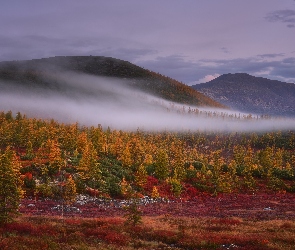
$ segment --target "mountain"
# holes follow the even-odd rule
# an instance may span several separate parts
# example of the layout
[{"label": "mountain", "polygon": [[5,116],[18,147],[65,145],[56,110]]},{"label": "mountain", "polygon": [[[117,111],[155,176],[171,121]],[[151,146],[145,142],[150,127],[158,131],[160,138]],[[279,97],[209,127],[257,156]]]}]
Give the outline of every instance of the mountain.
[{"label": "mountain", "polygon": [[[41,91],[42,88],[45,88],[57,91],[65,91],[57,75],[62,72],[69,72],[82,73],[97,76],[111,77],[126,80],[130,86],[148,93],[152,94],[170,101],[191,105],[217,107],[222,108],[224,106],[208,97],[173,79],[145,69],[125,61],[108,57],[96,56],[58,56],[56,57],[19,61],[0,62],[0,81],[7,83],[13,84],[17,87]],[[2,83],[1,89],[5,88]]]},{"label": "mountain", "polygon": [[295,84],[282,82],[259,77],[255,77],[245,73],[238,73],[234,74],[225,74],[220,76],[215,79],[208,82],[191,86],[192,88],[225,105],[233,109],[249,113],[264,114],[276,116],[295,116]]}]

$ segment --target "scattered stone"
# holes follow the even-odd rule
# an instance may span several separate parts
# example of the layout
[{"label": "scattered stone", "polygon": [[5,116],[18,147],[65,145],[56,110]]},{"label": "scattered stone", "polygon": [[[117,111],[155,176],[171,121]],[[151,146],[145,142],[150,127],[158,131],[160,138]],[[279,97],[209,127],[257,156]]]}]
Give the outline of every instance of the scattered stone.
[{"label": "scattered stone", "polygon": [[270,207],[266,207],[262,210],[267,211],[271,211],[274,210]]}]

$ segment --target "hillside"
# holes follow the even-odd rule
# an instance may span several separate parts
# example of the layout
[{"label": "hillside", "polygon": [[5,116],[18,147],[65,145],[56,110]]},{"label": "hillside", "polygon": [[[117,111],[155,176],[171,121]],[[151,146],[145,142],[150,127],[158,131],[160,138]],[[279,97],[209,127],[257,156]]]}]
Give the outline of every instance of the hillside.
[{"label": "hillside", "polygon": [[292,83],[286,83],[274,80],[270,80],[265,78],[252,76],[245,73],[238,73],[234,74],[225,74],[209,82],[195,85],[192,88],[225,105],[233,109],[234,109],[249,113],[265,114],[279,116],[295,116],[295,85]]},{"label": "hillside", "polygon": [[[294,132],[254,133],[172,133],[126,132],[109,129],[104,130],[100,127],[80,127],[76,124],[64,124],[51,120],[29,119],[20,113],[14,117],[11,112],[0,112],[0,183],[9,187],[9,192],[1,188],[1,210],[0,227],[1,234],[0,249],[119,249],[123,250],[142,249],[292,249],[294,245],[295,213],[294,209],[295,203],[294,151],[295,139]],[[15,186],[23,191],[23,200],[17,195]],[[7,219],[15,220],[6,224]]]},{"label": "hillside", "polygon": [[0,62],[0,81],[15,83],[19,86],[27,88],[38,89],[47,88],[61,91],[64,89],[61,83],[54,75],[66,71],[89,74],[97,76],[112,77],[128,80],[128,84],[147,93],[152,94],[170,101],[192,105],[216,107],[222,107],[224,106],[185,85],[175,80],[150,71],[125,61],[108,57],[94,56],[59,56],[57,57],[20,61]]}]

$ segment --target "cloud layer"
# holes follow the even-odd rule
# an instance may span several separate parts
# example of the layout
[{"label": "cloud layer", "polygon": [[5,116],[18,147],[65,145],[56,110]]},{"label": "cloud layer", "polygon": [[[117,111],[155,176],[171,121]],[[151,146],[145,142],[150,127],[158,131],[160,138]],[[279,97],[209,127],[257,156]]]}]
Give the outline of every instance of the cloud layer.
[{"label": "cloud layer", "polygon": [[61,55],[94,55],[109,56],[129,61],[186,83],[198,82],[210,75],[243,72],[289,82],[295,82],[293,70],[294,66],[295,48],[294,44],[295,2],[290,0],[283,1],[271,0],[251,1],[243,1],[229,0],[225,2],[217,0],[209,1],[205,0],[180,2],[176,0],[164,1],[151,0],[147,2],[135,0],[119,1],[90,0],[86,2],[75,0],[50,1],[50,2],[32,0],[28,1],[16,0],[1,2],[0,15],[0,61],[40,58]]}]

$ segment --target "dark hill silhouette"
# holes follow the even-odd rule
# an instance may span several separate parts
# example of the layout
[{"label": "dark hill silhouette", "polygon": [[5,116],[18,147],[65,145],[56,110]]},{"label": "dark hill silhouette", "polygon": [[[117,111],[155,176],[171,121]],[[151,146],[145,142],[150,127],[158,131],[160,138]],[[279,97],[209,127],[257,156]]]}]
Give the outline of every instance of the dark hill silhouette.
[{"label": "dark hill silhouette", "polygon": [[295,116],[295,84],[282,82],[259,77],[255,77],[245,73],[237,73],[235,74],[225,74],[220,76],[215,79],[208,82],[191,86],[193,89],[197,90],[211,98],[233,109],[249,113],[264,114],[279,116]]},{"label": "dark hill silhouette", "polygon": [[[57,90],[62,88],[61,84],[54,79],[54,74],[63,71],[73,71],[77,73],[84,73],[98,76],[113,77],[124,79],[129,79],[128,83],[134,87],[141,90],[155,95],[171,101],[192,105],[216,107],[222,108],[224,106],[182,83],[170,78],[137,66],[129,62],[108,57],[96,56],[58,56],[56,57],[19,61],[0,62],[0,80],[16,83],[31,88],[49,88]],[[50,75],[50,78],[46,79],[45,75]]]}]

